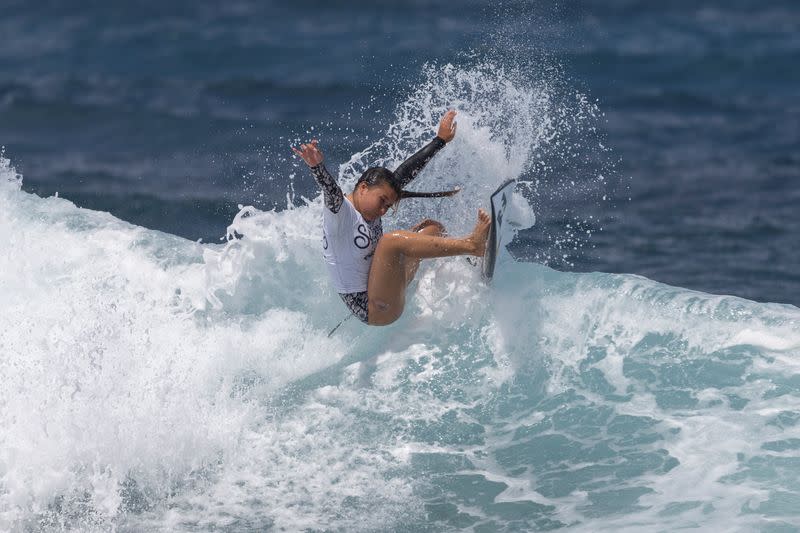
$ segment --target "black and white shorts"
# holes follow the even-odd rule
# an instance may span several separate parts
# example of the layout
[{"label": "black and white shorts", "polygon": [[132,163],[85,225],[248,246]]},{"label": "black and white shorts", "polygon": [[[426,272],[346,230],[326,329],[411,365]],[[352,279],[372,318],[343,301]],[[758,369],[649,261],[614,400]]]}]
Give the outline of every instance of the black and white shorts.
[{"label": "black and white shorts", "polygon": [[356,317],[364,323],[368,325],[368,295],[366,291],[362,292],[339,294],[347,307]]}]

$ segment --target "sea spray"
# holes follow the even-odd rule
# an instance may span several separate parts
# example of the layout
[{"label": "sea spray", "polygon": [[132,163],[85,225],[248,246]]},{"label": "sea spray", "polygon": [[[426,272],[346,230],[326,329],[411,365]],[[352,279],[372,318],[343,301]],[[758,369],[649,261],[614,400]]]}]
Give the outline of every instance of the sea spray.
[{"label": "sea spray", "polygon": [[530,228],[535,221],[534,212],[542,211],[547,215],[543,225],[536,229],[537,249],[521,252],[543,264],[568,265],[590,244],[592,234],[600,229],[598,214],[613,201],[616,182],[613,159],[598,130],[603,116],[596,103],[573,89],[545,62],[536,70],[523,70],[517,66],[471,56],[462,64],[426,64],[415,87],[396,107],[389,125],[381,137],[340,165],[339,172],[344,189],[349,190],[363,170],[371,166],[395,168],[409,155],[429,141],[442,114],[448,109],[457,109],[458,132],[455,139],[431,162],[409,188],[420,190],[435,190],[458,187],[463,191],[454,197],[438,201],[411,200],[403,203],[396,217],[386,216],[389,227],[409,227],[425,216],[439,219],[456,235],[471,230],[477,206],[487,207],[488,196],[500,183],[510,178],[518,179],[516,208],[517,232]]}]

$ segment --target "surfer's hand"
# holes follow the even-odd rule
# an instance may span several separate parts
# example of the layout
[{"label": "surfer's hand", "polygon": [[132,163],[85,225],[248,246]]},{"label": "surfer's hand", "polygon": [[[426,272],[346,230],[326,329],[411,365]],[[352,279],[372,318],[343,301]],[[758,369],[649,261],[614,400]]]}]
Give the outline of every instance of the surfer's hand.
[{"label": "surfer's hand", "polygon": [[437,136],[446,142],[450,142],[455,137],[457,124],[455,121],[455,117],[457,113],[456,110],[448,110],[441,119],[438,129]]},{"label": "surfer's hand", "polygon": [[309,143],[300,145],[300,150],[294,147],[292,147],[293,152],[304,160],[309,167],[313,167],[318,165],[323,162],[324,157],[322,153],[318,148],[318,141],[314,139]]}]

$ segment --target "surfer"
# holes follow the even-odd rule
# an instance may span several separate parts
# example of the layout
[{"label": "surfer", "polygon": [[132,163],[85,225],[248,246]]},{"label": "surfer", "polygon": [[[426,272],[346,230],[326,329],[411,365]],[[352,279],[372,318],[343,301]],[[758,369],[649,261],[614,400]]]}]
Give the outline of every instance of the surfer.
[{"label": "surfer", "polygon": [[381,217],[402,198],[449,196],[458,191],[419,193],[404,190],[404,186],[414,179],[435,154],[454,138],[456,132],[455,111],[450,109],[441,119],[436,137],[394,171],[381,167],[369,167],[358,180],[352,193],[345,195],[323,164],[323,156],[316,139],[291,149],[306,162],[323,192],[325,208],[323,212],[323,253],[333,285],[350,311],[363,322],[370,325],[388,325],[400,317],[404,309],[406,288],[412,280],[422,259],[462,255],[483,256],[491,220],[483,209],[478,209],[478,220],[472,233],[462,238],[446,238],[443,224],[427,218],[407,231],[399,230],[383,235]]}]

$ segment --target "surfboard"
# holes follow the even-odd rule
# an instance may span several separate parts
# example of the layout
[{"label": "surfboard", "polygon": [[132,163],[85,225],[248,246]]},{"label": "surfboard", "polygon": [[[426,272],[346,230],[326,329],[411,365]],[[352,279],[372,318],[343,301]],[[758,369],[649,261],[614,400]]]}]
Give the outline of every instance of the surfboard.
[{"label": "surfboard", "polygon": [[491,225],[485,254],[483,259],[482,270],[483,277],[486,281],[490,281],[494,274],[497,258],[500,252],[502,244],[502,234],[501,230],[503,226],[505,211],[509,203],[517,181],[513,179],[508,179],[498,187],[496,191],[490,196],[491,214]]}]

